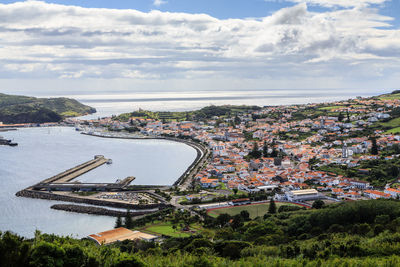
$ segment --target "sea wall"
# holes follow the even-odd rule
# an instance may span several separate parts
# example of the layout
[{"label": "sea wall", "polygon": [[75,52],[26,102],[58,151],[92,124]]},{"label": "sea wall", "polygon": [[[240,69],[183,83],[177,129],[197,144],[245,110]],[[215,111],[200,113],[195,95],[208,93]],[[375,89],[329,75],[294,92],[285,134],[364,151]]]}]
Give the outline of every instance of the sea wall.
[{"label": "sea wall", "polygon": [[71,196],[56,194],[48,192],[40,191],[35,191],[26,189],[20,191],[16,193],[16,196],[21,197],[25,197],[39,199],[55,200],[60,201],[78,203],[82,203],[99,206],[106,206],[118,208],[135,209],[152,209],[157,208],[161,209],[169,206],[163,203],[153,204],[145,204],[147,205],[139,204],[132,204],[119,202],[115,202],[98,199]]},{"label": "sea wall", "polygon": [[[109,216],[116,217],[121,216],[119,217],[124,217],[128,214],[126,213],[128,212],[107,209],[90,206],[86,206],[69,204],[56,204],[51,206],[51,209],[60,210],[71,212],[82,213],[86,214],[99,215]],[[131,217],[139,216],[154,213],[154,211],[143,211],[139,212],[130,212]]]}]

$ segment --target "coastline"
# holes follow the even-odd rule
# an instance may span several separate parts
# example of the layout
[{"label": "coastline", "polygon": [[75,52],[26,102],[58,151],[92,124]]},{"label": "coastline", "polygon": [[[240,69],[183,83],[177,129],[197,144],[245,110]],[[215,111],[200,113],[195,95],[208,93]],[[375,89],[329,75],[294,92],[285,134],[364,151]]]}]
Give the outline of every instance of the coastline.
[{"label": "coastline", "polygon": [[[93,208],[96,210],[92,210],[84,206],[68,204],[60,204],[50,208],[70,212],[90,214],[110,216],[120,216],[121,214],[117,212],[110,211],[100,207],[107,207],[129,209],[137,210],[162,209],[169,207],[170,205],[164,198],[154,193],[152,188],[145,190],[142,189],[136,190],[127,189],[126,192],[133,192],[138,193],[142,192],[148,194],[160,202],[156,204],[133,204],[116,201],[108,200],[94,199],[89,196],[77,196],[67,195],[56,191],[52,192],[33,190],[31,186],[19,191],[15,195],[18,197],[24,197],[28,198],[52,200],[73,203],[85,204],[99,206],[99,208]],[[196,150],[196,158],[177,179],[171,186],[177,186],[184,190],[189,186],[198,166],[206,160],[209,154],[208,148],[201,144],[195,141],[182,139],[171,137],[142,137],[144,138],[130,137],[106,136],[98,134],[80,133],[83,134],[103,138],[126,139],[149,140],[164,140],[186,144]],[[139,215],[143,215],[146,213],[141,211]]]},{"label": "coastline", "polygon": [[196,167],[205,159],[209,156],[209,149],[201,143],[193,141],[186,139],[182,139],[180,138],[163,136],[159,137],[141,137],[111,136],[92,133],[81,132],[81,134],[97,137],[103,138],[120,139],[146,140],[165,140],[177,142],[185,144],[195,149],[197,154],[195,159],[192,164],[188,166],[188,167],[180,177],[176,180],[172,186],[183,186],[188,177],[194,169]]}]

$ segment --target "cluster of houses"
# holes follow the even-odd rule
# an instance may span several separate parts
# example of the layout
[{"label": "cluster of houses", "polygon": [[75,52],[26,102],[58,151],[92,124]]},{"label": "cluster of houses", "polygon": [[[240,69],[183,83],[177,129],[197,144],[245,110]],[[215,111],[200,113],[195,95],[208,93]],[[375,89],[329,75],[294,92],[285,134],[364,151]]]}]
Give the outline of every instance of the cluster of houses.
[{"label": "cluster of houses", "polygon": [[[130,118],[128,123],[106,118],[95,121],[96,125],[116,129],[125,129],[133,126],[139,134],[154,136],[170,136],[191,138],[207,144],[212,153],[212,158],[205,167],[196,174],[195,179],[202,188],[210,189],[224,187],[250,192],[279,190],[284,193],[296,190],[315,190],[320,194],[332,196],[337,199],[398,198],[397,189],[390,188],[380,191],[376,190],[365,181],[358,181],[342,176],[321,171],[315,171],[312,167],[333,164],[338,164],[356,167],[364,160],[375,159],[379,156],[369,154],[372,144],[368,137],[354,134],[362,132],[366,127],[383,120],[390,120],[390,110],[400,106],[400,99],[358,98],[346,101],[342,101],[325,106],[318,104],[266,107],[259,110],[239,113],[236,117],[222,116],[200,121],[164,121],[135,117]],[[400,136],[376,131],[378,145],[384,147],[400,143]],[[298,116],[306,113],[309,108],[319,111],[318,116]],[[256,158],[249,156],[258,146],[261,156]],[[296,197],[286,194],[287,199]],[[327,110],[336,116],[327,114]],[[391,159],[395,156],[389,156],[385,159]]]}]

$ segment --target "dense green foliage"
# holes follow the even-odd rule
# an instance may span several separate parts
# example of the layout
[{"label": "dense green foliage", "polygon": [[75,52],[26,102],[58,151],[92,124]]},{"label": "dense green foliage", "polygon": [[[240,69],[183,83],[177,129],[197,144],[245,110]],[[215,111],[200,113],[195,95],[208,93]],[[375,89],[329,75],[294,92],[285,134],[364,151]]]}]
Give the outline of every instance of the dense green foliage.
[{"label": "dense green foliage", "polygon": [[96,112],[96,110],[88,106],[84,105],[73,99],[63,98],[40,98],[0,94],[0,121],[6,123],[34,123],[57,122],[66,117],[77,116],[83,115]]},{"label": "dense green foliage", "polygon": [[[400,173],[400,158],[394,158],[392,159],[383,159],[369,160],[361,161],[359,166],[350,168],[345,165],[332,164],[324,166],[318,167],[317,169],[322,171],[331,172],[336,174],[358,179],[361,180],[370,182],[373,186],[382,188],[388,183],[396,182]],[[399,148],[395,145],[391,150],[387,150],[387,152],[394,152]]]},{"label": "dense green foliage", "polygon": [[210,119],[215,116],[235,116],[240,113],[243,113],[249,111],[260,110],[262,107],[254,106],[244,106],[225,105],[221,106],[208,106],[203,108],[199,110],[187,112],[155,112],[143,110],[140,110],[129,113],[125,113],[118,116],[114,119],[127,122],[132,117],[138,117],[150,119],[155,119],[165,121],[176,121],[195,120]]},{"label": "dense green foliage", "polygon": [[291,210],[283,209],[276,214],[268,214],[262,218],[251,220],[246,212],[233,216],[222,214],[215,218],[207,217],[203,224],[210,229],[203,233],[184,238],[167,238],[161,243],[138,241],[124,241],[112,245],[99,247],[89,240],[77,240],[72,238],[36,233],[34,239],[26,239],[8,232],[0,234],[0,266],[201,266],[400,266],[400,202],[393,200],[370,200],[331,205],[325,208],[309,210]]}]

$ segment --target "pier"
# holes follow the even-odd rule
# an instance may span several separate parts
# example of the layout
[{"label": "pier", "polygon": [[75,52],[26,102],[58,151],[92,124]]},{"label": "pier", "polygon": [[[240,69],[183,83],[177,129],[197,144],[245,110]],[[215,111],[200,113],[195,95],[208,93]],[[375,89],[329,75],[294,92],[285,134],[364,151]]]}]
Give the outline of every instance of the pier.
[{"label": "pier", "polygon": [[101,155],[96,155],[93,160],[88,161],[73,168],[67,170],[61,173],[49,178],[42,181],[38,184],[62,183],[66,183],[84,174],[85,173],[90,171],[108,162],[108,159]]},{"label": "pier", "polygon": [[[130,183],[136,179],[132,176],[119,180],[114,183],[83,183],[72,180],[104,164],[111,164],[111,159],[108,159],[101,155],[97,155],[93,159],[83,163],[40,182],[16,193],[17,197],[27,197],[31,198],[53,200],[101,206],[105,206],[117,208],[141,210],[147,210],[143,214],[148,212],[152,209],[158,210],[169,206],[164,199],[153,193],[152,190],[132,190]],[[146,198],[152,200],[147,203],[133,203],[132,199],[100,197],[103,194],[128,194],[141,194],[146,196]],[[85,213],[103,215],[116,216],[117,213],[105,211],[99,209],[95,212],[87,211],[93,207],[73,207],[69,205],[68,207],[62,206],[57,206],[57,209]]]},{"label": "pier", "polygon": [[111,160],[106,158],[101,155],[96,155],[93,160],[88,161],[77,166],[67,170],[61,173],[46,179],[34,185],[28,189],[35,190],[58,191],[120,191],[125,189],[136,177],[128,177],[122,180],[115,183],[87,183],[73,182],[72,180],[104,164],[111,162]]}]

